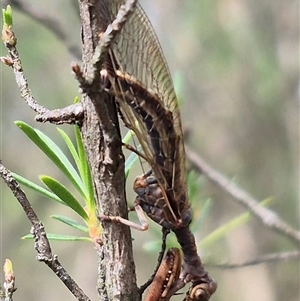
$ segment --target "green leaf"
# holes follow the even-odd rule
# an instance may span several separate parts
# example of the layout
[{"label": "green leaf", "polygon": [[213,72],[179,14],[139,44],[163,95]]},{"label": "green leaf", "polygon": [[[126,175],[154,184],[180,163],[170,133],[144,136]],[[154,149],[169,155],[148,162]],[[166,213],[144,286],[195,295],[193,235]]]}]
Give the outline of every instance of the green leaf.
[{"label": "green leaf", "polygon": [[55,161],[59,164],[56,164],[70,181],[78,191],[83,197],[85,196],[84,191],[84,186],[82,181],[78,174],[78,173],[65,155],[62,151],[50,138],[40,131],[36,129],[37,134],[43,139],[54,153],[58,159],[60,161]]},{"label": "green leaf", "polygon": [[91,211],[95,211],[94,193],[93,188],[93,184],[92,180],[89,166],[86,158],[83,144],[78,126],[75,125],[74,130],[75,128],[75,135],[77,143],[78,153],[74,145],[68,135],[62,130],[58,128],[58,130],[64,140],[70,151],[72,155],[80,174],[81,180],[83,181],[85,197],[84,197],[86,204],[90,209]]},{"label": "green leaf", "polygon": [[63,130],[59,128],[57,128],[58,131],[62,137],[66,144],[75,162],[78,168],[79,157],[74,145],[71,140],[69,136]]},{"label": "green leaf", "polygon": [[88,233],[89,231],[89,230],[87,226],[81,224],[75,220],[61,215],[51,215],[51,218],[55,219],[74,228],[83,232]]},{"label": "green leaf", "polygon": [[[223,225],[218,228],[212,232],[207,236],[198,244],[200,248],[204,248],[207,247],[212,244],[224,237],[225,237],[225,235],[244,224],[245,224],[254,216],[248,212],[247,212],[243,214],[242,214]],[[273,199],[269,198],[259,203],[262,206],[266,206],[270,204],[272,200]]]},{"label": "green leaf", "polygon": [[85,197],[84,188],[82,181],[74,168],[67,158],[63,153],[59,147],[48,137],[44,134],[38,130],[33,128],[29,125],[21,121],[16,121],[15,124],[35,143],[48,157],[63,173],[70,181],[83,197]]},{"label": "green leaf", "polygon": [[[125,163],[125,176],[126,180],[129,174],[130,170],[137,160],[138,160],[139,156],[134,152],[133,151],[127,159]],[[131,130],[129,130],[126,134],[122,141],[124,144],[129,144],[130,140],[135,136],[135,133]],[[138,145],[137,148],[138,151],[142,151],[141,145]]]},{"label": "green leaf", "polygon": [[129,144],[129,143],[133,136],[135,136],[135,133],[131,130],[129,130],[126,134],[122,140],[123,143],[125,144]]},{"label": "green leaf", "polygon": [[[93,240],[89,237],[82,237],[66,235],[57,234],[47,233],[47,237],[49,240],[64,241],[86,241],[93,242]],[[23,236],[22,239],[33,239],[33,236],[30,234]]]},{"label": "green leaf", "polygon": [[12,9],[10,5],[9,6],[8,4],[6,9],[2,9],[3,19],[4,24],[8,26],[11,26],[12,24]]},{"label": "green leaf", "polygon": [[64,202],[78,214],[86,221],[90,220],[87,214],[81,205],[68,189],[56,180],[48,176],[44,175],[45,176],[40,176],[41,181],[53,192]]},{"label": "green leaf", "polygon": [[[200,189],[201,185],[200,180],[200,178],[193,170],[189,172],[187,176],[188,192],[189,197],[191,202],[195,199]],[[197,201],[198,203],[198,200]]]},{"label": "green leaf", "polygon": [[199,228],[200,229],[205,219],[209,214],[213,202],[209,199],[208,199],[204,201],[204,203],[198,209],[198,205],[193,211],[193,218],[192,222],[191,227],[192,232],[196,232]]},{"label": "green leaf", "polygon": [[160,250],[161,248],[161,241],[159,240],[151,240],[153,241],[148,241],[144,243],[143,244],[143,249],[149,252],[156,252]]},{"label": "green leaf", "polygon": [[135,163],[138,159],[139,157],[136,153],[132,152],[129,156],[125,162],[125,176],[126,180],[129,174],[130,170]]},{"label": "green leaf", "polygon": [[247,212],[235,218],[223,225],[218,228],[212,232],[202,240],[199,244],[200,248],[205,248],[214,243],[222,238],[227,234],[237,228],[246,223],[251,219],[251,215]]},{"label": "green leaf", "polygon": [[74,99],[73,103],[75,104],[79,102],[79,97],[77,95]]},{"label": "green leaf", "polygon": [[183,98],[184,92],[183,92],[185,84],[184,82],[185,78],[183,73],[181,72],[175,72],[173,77],[173,81],[176,94],[178,97],[177,96],[178,101],[178,105],[180,106],[182,105],[184,101],[184,96]]},{"label": "green leaf", "polygon": [[87,160],[85,151],[80,132],[78,126],[74,127],[77,146],[79,157],[78,169],[79,171],[87,192],[86,197],[86,204],[90,211],[92,213],[95,209],[94,193],[93,184],[90,168]]},{"label": "green leaf", "polygon": [[40,186],[21,176],[17,174],[13,173],[12,174],[13,176],[18,182],[19,183],[43,195],[44,196],[53,200],[64,205],[66,205],[57,195],[50,191]]}]

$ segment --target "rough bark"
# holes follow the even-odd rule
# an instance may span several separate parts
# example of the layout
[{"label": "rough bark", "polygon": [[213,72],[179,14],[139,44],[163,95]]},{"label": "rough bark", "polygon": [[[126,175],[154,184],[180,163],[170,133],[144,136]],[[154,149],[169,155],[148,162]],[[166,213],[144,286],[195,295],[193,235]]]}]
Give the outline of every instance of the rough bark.
[{"label": "rough bark", "polygon": [[[101,90],[100,84],[95,83],[90,86],[88,91],[83,91],[82,96],[82,102],[84,109],[84,118],[81,129],[82,136],[94,183],[95,196],[99,212],[106,215],[121,216],[127,219],[127,206],[125,194],[124,159],[121,147],[122,147],[117,114],[115,104],[112,98],[105,92]],[[138,290],[136,284],[135,268],[133,258],[130,228],[118,223],[108,222],[103,222],[103,230],[102,234],[103,246],[99,248],[98,279],[97,286],[99,294],[99,300],[139,300]],[[90,5],[92,1],[85,0],[79,1],[80,13],[82,25],[83,71],[88,73],[89,63],[93,55],[94,50],[99,38],[99,33],[105,31],[106,28],[101,28],[101,21],[98,19],[100,6],[99,1],[94,1],[93,6]]]}]

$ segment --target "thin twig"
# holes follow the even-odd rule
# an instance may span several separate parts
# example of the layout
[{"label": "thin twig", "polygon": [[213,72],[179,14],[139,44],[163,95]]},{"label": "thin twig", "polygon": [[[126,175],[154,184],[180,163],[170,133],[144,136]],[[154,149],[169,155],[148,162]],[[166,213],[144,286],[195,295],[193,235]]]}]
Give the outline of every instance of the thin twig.
[{"label": "thin twig", "polygon": [[43,262],[51,269],[52,269],[57,276],[77,299],[77,300],[88,301],[90,300],[62,266],[58,260],[57,256],[52,254],[50,244],[48,239],[43,225],[38,218],[30,203],[22,189],[20,187],[18,183],[13,177],[10,171],[3,165],[0,159],[0,175],[1,177],[10,189],[22,207],[27,217],[32,224],[32,228],[31,232],[34,236],[35,240],[35,248],[38,254],[37,257],[38,260]]},{"label": "thin twig", "polygon": [[258,218],[258,219],[263,225],[284,235],[287,236],[299,245],[300,239],[300,232],[294,229],[289,225],[279,218],[278,215],[269,209],[259,205],[259,202],[246,192],[231,181],[218,171],[214,169],[207,163],[197,154],[187,147],[186,148],[186,153],[188,158],[193,165],[198,171],[202,173],[212,182],[218,186],[224,191],[230,195],[235,201],[249,209],[252,214]]},{"label": "thin twig", "polygon": [[280,261],[284,261],[297,260],[300,258],[300,251],[291,251],[289,252],[284,252],[272,254],[269,254],[258,257],[252,260],[247,261],[240,263],[235,263],[229,264],[231,263],[221,264],[206,264],[206,266],[221,269],[234,269],[239,268],[256,265],[264,263],[271,263]]},{"label": "thin twig", "polygon": [[[48,112],[48,110],[42,106],[38,104],[34,98],[30,89],[28,85],[27,79],[24,74],[20,58],[19,59],[19,54],[15,45],[11,45],[10,43],[6,43],[4,42],[5,45],[8,50],[9,54],[9,57],[3,58],[2,61],[3,62],[8,65],[13,67],[13,70],[15,75],[15,79],[20,91],[22,97],[30,108],[36,112],[40,114],[44,114],[44,113]],[[14,35],[13,31],[11,35]]]},{"label": "thin twig", "polygon": [[113,41],[121,31],[129,17],[134,11],[138,0],[128,0],[121,6],[115,19],[112,23],[108,25],[106,30],[103,34],[102,32],[99,42],[94,51],[94,54],[92,58],[90,63],[92,64],[90,71],[86,78],[87,82],[91,84],[95,80],[99,80],[100,71],[106,58],[108,50],[109,50]]},{"label": "thin twig", "polygon": [[48,122],[53,123],[58,125],[61,124],[80,124],[83,118],[84,114],[82,105],[79,101],[78,103],[72,104],[66,107],[60,109],[48,110],[46,113],[42,114],[37,114],[34,119],[38,122]]},{"label": "thin twig", "polygon": [[69,39],[68,35],[64,32],[63,27],[56,19],[52,18],[47,14],[43,14],[33,9],[26,1],[11,0],[6,2],[11,5],[15,9],[19,10],[33,19],[39,23],[44,27],[52,32],[62,43],[62,44],[66,46],[68,50],[75,58],[80,59],[81,55],[81,51],[78,45],[73,43],[73,41]]},{"label": "thin twig", "polygon": [[42,122],[48,121],[53,123],[60,124],[65,123],[72,124],[77,123],[81,121],[83,117],[83,109],[81,103],[73,104],[65,108],[55,110],[51,111],[37,103],[28,85],[27,79],[24,74],[22,65],[17,48],[16,49],[17,40],[14,32],[11,27],[5,30],[2,35],[2,39],[5,45],[8,50],[9,56],[5,57],[1,57],[1,61],[5,64],[12,67],[15,75],[16,82],[19,88],[22,97],[31,109],[38,113],[35,120]]}]

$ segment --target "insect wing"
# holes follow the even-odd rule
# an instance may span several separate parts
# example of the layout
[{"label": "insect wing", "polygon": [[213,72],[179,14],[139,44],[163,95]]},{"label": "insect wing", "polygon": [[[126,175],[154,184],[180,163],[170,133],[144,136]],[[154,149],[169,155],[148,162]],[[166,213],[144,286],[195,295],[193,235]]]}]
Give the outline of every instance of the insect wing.
[{"label": "insect wing", "polygon": [[[185,157],[182,130],[178,105],[170,73],[156,35],[148,18],[140,6],[138,5],[136,9],[125,24],[120,35],[118,35],[112,45],[112,59],[115,63],[115,67],[122,73],[132,76],[136,82],[140,83],[142,87],[158,99],[160,105],[155,108],[166,113],[160,117],[157,111],[156,117],[148,113],[149,106],[146,105],[146,115],[142,116],[138,112],[133,110],[125,101],[119,100],[120,109],[123,115],[125,123],[130,124],[130,128],[134,130],[150,165],[158,181],[166,192],[172,209],[179,220],[188,206],[186,180]],[[159,131],[159,135],[156,136],[153,130],[149,133],[149,125],[145,124],[145,116],[150,122],[158,118],[166,119],[171,115],[172,130],[167,129],[162,130],[157,120],[155,126]],[[112,12],[116,15],[121,1],[112,1],[111,6]],[[164,159],[161,165],[157,161],[157,152],[160,152]],[[141,99],[135,104],[137,109],[143,100],[147,102],[147,99]],[[138,120],[138,126],[135,124]]]}]

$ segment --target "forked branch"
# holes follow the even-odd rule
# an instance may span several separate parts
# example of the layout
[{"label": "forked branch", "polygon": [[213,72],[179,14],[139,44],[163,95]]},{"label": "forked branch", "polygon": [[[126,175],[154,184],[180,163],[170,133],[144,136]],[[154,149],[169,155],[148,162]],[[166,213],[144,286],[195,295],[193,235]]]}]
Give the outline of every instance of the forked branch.
[{"label": "forked branch", "polygon": [[2,40],[4,44],[8,50],[8,57],[1,57],[1,61],[8,66],[12,67],[14,72],[16,82],[20,91],[21,96],[29,107],[38,114],[35,120],[43,122],[47,121],[58,124],[67,123],[73,124],[81,121],[83,117],[83,109],[80,103],[70,105],[63,109],[51,111],[44,107],[38,104],[33,95],[29,87],[27,79],[24,74],[21,60],[16,46],[17,44],[17,39],[13,30],[11,26],[7,26],[4,24],[2,32]]},{"label": "forked branch", "polygon": [[60,263],[56,255],[53,255],[51,249],[50,244],[45,231],[44,227],[42,223],[39,219],[22,189],[20,187],[17,181],[13,177],[10,171],[3,165],[0,159],[0,175],[9,188],[12,192],[22,207],[27,217],[32,225],[31,233],[33,234],[35,241],[35,248],[38,254],[37,257],[38,260],[45,263],[57,276],[65,285],[76,298],[77,300],[86,301],[90,300],[84,293],[74,280],[70,276]]}]

